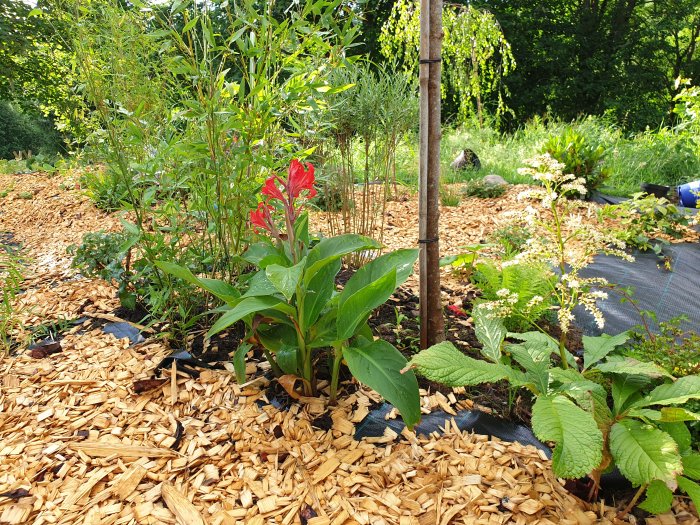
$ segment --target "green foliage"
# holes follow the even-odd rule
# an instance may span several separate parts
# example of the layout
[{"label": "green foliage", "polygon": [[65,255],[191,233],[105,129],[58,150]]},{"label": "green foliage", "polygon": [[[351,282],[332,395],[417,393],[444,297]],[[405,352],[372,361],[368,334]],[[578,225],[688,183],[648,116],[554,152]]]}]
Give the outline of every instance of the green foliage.
[{"label": "green foliage", "polygon": [[[380,249],[380,244],[370,238],[354,234],[325,238],[311,246],[308,228],[308,214],[302,213],[300,200],[314,195],[314,168],[293,160],[286,179],[274,176],[267,179],[262,190],[264,199],[251,215],[251,223],[257,228],[268,232],[270,236],[251,246],[241,257],[257,269],[242,278],[248,284],[239,290],[225,281],[199,278],[187,269],[167,261],[158,263],[159,268],[189,283],[201,287],[225,301],[226,305],[218,310],[224,312],[207,334],[211,336],[242,320],[247,328],[246,340],[258,342],[277,376],[291,375],[301,378],[305,395],[316,395],[318,349],[331,349],[330,401],[336,400],[341,362],[345,361],[351,373],[360,381],[373,388],[399,409],[407,425],[412,428],[420,418],[418,383],[412,372],[402,373],[407,361],[390,343],[373,340],[367,321],[373,310],[385,302],[409,276],[417,256],[417,250],[399,250],[385,254],[364,265],[352,275],[340,292],[336,290],[335,279],[341,267],[341,258],[358,252]],[[244,350],[237,353],[234,362],[238,379],[245,379]]]},{"label": "green foliage", "polygon": [[[660,198],[642,193],[635,193],[630,200],[624,201],[616,205],[606,205],[601,211],[601,216],[607,218],[613,218],[620,221],[620,227],[615,229],[615,235],[628,246],[644,251],[651,249],[660,255],[663,244],[669,243],[658,237],[659,233],[679,239],[683,234],[681,227],[689,225],[689,216],[665,198]],[[652,243],[653,239],[657,240],[657,243]]]},{"label": "green foliage", "polygon": [[124,232],[104,232],[88,233],[84,235],[80,246],[72,245],[67,248],[68,253],[73,256],[71,266],[78,269],[85,277],[97,277],[109,282],[115,281],[119,283],[124,273],[124,260],[129,249],[128,238]]},{"label": "green foliage", "polygon": [[509,227],[501,227],[495,230],[491,235],[490,242],[501,246],[503,250],[502,260],[509,260],[519,253],[523,251],[527,241],[532,236],[530,231],[525,225],[513,225]]},{"label": "green foliage", "polygon": [[[487,317],[479,320],[483,328],[476,334],[484,346],[482,353],[487,360],[473,367],[473,359],[463,355],[450,343],[442,343],[416,354],[410,363],[419,373],[431,379],[444,381],[453,386],[464,386],[505,377],[512,385],[525,387],[536,396],[532,420],[534,433],[541,439],[555,443],[552,465],[555,475],[563,477],[581,477],[589,472],[595,479],[614,462],[625,476],[635,485],[652,486],[647,508],[660,512],[661,503],[669,498],[659,492],[657,480],[670,487],[682,486],[681,475],[697,478],[696,455],[690,448],[690,436],[684,422],[700,417],[686,410],[667,407],[683,404],[692,399],[700,399],[700,374],[659,384],[660,376],[653,367],[643,367],[615,355],[617,347],[627,339],[626,335],[584,338],[584,362],[587,366],[581,370],[552,367],[551,356],[557,353],[557,343],[537,331],[518,335],[523,342],[515,345],[503,342],[503,328],[500,320]],[[692,498],[694,488],[690,481],[685,489]],[[607,363],[615,363],[615,367],[606,367]]]},{"label": "green foliage", "polygon": [[601,145],[593,145],[588,138],[571,127],[567,127],[558,135],[552,136],[544,145],[543,152],[550,154],[553,158],[564,164],[563,173],[572,174],[585,180],[585,186],[588,192],[597,189],[609,175],[609,171],[604,165],[606,154],[605,148]]},{"label": "green foliage", "polygon": [[494,304],[494,308],[503,309],[505,325],[509,331],[520,332],[528,330],[540,320],[554,305],[552,294],[555,279],[552,273],[546,266],[524,263],[507,264],[500,268],[490,261],[484,261],[476,264],[476,271],[472,276],[471,280],[481,292],[481,300]]},{"label": "green foliage", "polygon": [[[508,92],[502,80],[515,68],[515,61],[497,19],[488,10],[482,10],[470,5],[466,6],[451,4],[445,7],[443,13],[444,37],[442,47],[443,96],[447,103],[446,113],[461,123],[466,123],[473,115],[482,126],[490,114],[495,119],[497,127],[504,114],[510,112],[505,103]],[[380,40],[382,54],[389,60],[398,60],[405,71],[417,76],[420,32],[420,4],[413,0],[400,0],[394,3],[391,14],[382,29]]]},{"label": "green foliage", "polygon": [[451,207],[455,207],[459,206],[460,202],[460,193],[450,186],[445,184],[442,184],[440,190],[440,202],[442,206]]},{"label": "green foliage", "polygon": [[12,340],[14,333],[21,325],[18,319],[15,304],[16,297],[20,291],[23,280],[21,269],[21,260],[19,256],[11,246],[7,246],[2,243],[0,238],[0,352],[10,352],[12,345]]},{"label": "green foliage", "polygon": [[[581,477],[589,473],[594,480],[615,464],[633,484],[649,491],[643,507],[652,512],[665,512],[671,500],[658,483],[673,489],[678,486],[695,499],[699,494],[695,481],[700,473],[700,456],[691,449],[691,439],[685,421],[697,420],[700,416],[677,406],[700,398],[700,374],[668,381],[650,364],[622,358],[616,348],[627,340],[627,334],[584,338],[584,369],[552,367],[552,356],[557,354],[558,344],[539,331],[517,335],[523,343],[515,344],[504,342],[504,328],[498,319],[491,317],[477,320],[482,326],[476,335],[483,345],[482,354],[487,359],[476,364],[474,359],[465,356],[450,343],[442,343],[421,352],[412,358],[409,364],[423,376],[454,386],[467,386],[504,378],[514,386],[525,387],[536,396],[532,420],[534,433],[541,439],[555,443],[552,467],[555,475],[563,477]],[[485,315],[479,308],[474,315]]]},{"label": "green foliage", "polygon": [[507,191],[507,186],[500,184],[492,184],[485,182],[482,180],[472,180],[465,183],[462,189],[462,193],[466,196],[480,198],[484,199],[497,198],[503,195]]},{"label": "green foliage", "polygon": [[48,119],[25,113],[16,105],[6,101],[0,100],[0,159],[13,159],[17,153],[30,151],[34,154],[41,153],[52,155],[58,153],[62,146],[62,140]]},{"label": "green foliage", "polygon": [[450,266],[453,272],[456,272],[465,278],[469,278],[472,274],[480,251],[487,247],[487,245],[481,244],[473,245],[459,247],[465,252],[455,255],[447,256],[440,259],[440,267]]}]

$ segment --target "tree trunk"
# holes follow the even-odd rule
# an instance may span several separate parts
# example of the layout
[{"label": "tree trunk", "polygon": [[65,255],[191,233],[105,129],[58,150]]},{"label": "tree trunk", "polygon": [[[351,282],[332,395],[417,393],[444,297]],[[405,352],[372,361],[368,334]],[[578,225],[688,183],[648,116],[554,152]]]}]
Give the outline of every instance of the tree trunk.
[{"label": "tree trunk", "polygon": [[439,189],[440,167],[441,113],[441,95],[440,91],[442,32],[442,0],[421,0],[420,75],[420,170],[419,196],[420,302],[421,348],[426,348],[444,340],[444,323],[440,293],[439,240]]}]

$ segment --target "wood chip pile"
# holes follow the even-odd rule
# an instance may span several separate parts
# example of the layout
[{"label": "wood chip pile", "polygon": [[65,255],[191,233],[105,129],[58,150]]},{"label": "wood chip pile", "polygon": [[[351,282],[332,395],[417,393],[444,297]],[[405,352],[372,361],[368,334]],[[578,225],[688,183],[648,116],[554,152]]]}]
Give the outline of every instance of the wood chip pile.
[{"label": "wood chip pile", "polygon": [[[230,371],[204,371],[198,380],[170,373],[155,389],[139,395],[134,392],[134,381],[145,378],[167,351],[159,343],[143,343],[135,348],[98,330],[81,334],[78,327],[62,341],[63,352],[38,360],[25,355],[0,360],[0,492],[22,497],[0,500],[0,523],[111,524],[142,523],[297,524],[306,513],[310,525],[333,524],[418,525],[458,523],[471,524],[593,524],[598,516],[566,492],[550,472],[547,460],[537,449],[462,433],[451,426],[443,437],[419,438],[407,431],[400,437],[388,430],[384,437],[354,441],[355,424],[365,416],[371,398],[360,392],[347,397],[331,414],[332,427],[328,432],[314,428],[309,422],[326,410],[322,400],[308,400],[284,413],[265,403],[264,392],[257,385],[237,386]],[[611,518],[615,511],[604,507],[603,514]]]}]

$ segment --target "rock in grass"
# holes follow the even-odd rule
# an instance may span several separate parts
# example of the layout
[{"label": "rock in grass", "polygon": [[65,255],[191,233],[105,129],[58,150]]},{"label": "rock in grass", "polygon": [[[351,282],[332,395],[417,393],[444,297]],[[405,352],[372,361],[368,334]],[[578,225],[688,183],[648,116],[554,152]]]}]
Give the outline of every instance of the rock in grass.
[{"label": "rock in grass", "polygon": [[500,176],[494,174],[490,174],[485,176],[482,180],[485,185],[498,186],[507,186],[508,182]]},{"label": "rock in grass", "polygon": [[479,158],[473,150],[469,149],[463,149],[455,159],[450,165],[452,169],[458,170],[469,169],[475,169],[477,170],[481,168],[481,164]]}]

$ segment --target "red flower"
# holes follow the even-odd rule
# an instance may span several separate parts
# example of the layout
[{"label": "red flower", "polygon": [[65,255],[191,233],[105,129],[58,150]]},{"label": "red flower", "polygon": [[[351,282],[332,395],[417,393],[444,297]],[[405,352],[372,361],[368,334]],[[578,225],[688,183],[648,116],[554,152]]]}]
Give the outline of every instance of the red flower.
[{"label": "red flower", "polygon": [[262,194],[281,201],[285,202],[284,196],[281,190],[277,187],[277,182],[280,178],[276,176],[271,176],[266,180],[264,185],[262,189]]},{"label": "red flower", "polygon": [[265,202],[260,202],[256,210],[250,212],[250,221],[256,231],[257,231],[258,227],[266,230],[271,231],[270,220],[270,210],[273,208]]},{"label": "red flower", "polygon": [[316,195],[316,191],[313,186],[315,181],[314,172],[314,166],[310,163],[307,164],[307,170],[301,162],[296,159],[292,159],[288,172],[288,181],[287,188],[292,200],[296,198],[300,195],[302,190],[309,190],[308,198],[312,198]]},{"label": "red flower", "polygon": [[447,308],[449,310],[456,316],[459,317],[467,317],[468,315],[466,311],[460,307],[456,305],[448,305]]}]

